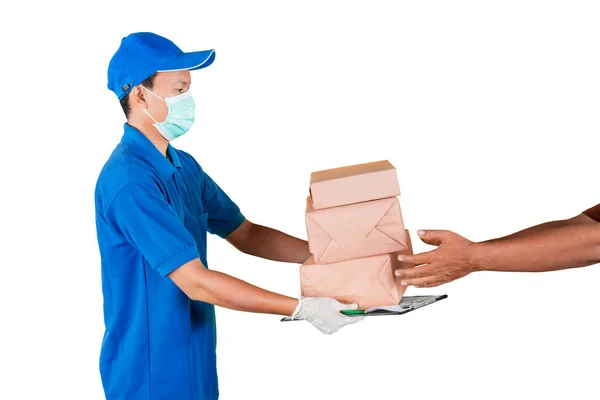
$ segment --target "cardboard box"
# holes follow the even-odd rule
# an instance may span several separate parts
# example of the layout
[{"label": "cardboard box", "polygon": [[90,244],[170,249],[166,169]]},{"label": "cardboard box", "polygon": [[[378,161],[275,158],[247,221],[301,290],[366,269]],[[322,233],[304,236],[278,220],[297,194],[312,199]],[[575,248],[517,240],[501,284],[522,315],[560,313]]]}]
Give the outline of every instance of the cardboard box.
[{"label": "cardboard box", "polygon": [[315,210],[308,196],[305,217],[310,252],[314,255],[315,263],[324,264],[401,251],[407,248],[403,221],[399,201],[396,197],[389,198],[325,209]]},{"label": "cardboard box", "polygon": [[380,161],[360,164],[313,172],[310,179],[310,195],[312,199],[314,209],[321,209],[385,198],[399,196],[400,191],[396,168],[388,161]]},{"label": "cardboard box", "polygon": [[397,268],[409,268],[413,266],[397,261],[398,254],[412,254],[412,248],[409,235],[406,231],[407,243],[407,248],[400,252],[351,260],[330,264],[319,264],[315,262],[314,257],[309,258],[300,268],[301,293],[303,297],[332,297],[343,303],[357,303],[360,309],[366,309],[371,307],[397,305],[407,289],[400,284],[401,280],[393,274]]}]

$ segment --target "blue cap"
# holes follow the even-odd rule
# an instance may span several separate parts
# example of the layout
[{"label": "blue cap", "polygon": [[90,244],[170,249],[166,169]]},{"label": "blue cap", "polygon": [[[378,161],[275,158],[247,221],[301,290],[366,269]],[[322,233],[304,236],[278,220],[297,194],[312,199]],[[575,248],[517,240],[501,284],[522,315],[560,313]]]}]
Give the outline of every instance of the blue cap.
[{"label": "blue cap", "polygon": [[129,35],[122,39],[120,47],[110,61],[108,69],[108,88],[112,91],[121,99],[127,95],[133,87],[140,84],[149,77],[158,72],[163,72],[185,70],[194,70],[208,67],[215,59],[215,50],[207,50],[185,53],[171,41],[154,33],[146,32],[137,32]]}]

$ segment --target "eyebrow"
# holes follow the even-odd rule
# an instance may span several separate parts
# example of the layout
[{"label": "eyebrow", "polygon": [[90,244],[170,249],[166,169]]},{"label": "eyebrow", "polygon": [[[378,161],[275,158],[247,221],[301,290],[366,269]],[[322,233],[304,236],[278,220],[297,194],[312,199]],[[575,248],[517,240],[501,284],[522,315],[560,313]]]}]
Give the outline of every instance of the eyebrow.
[{"label": "eyebrow", "polygon": [[184,80],[178,79],[180,80],[175,81],[175,84],[182,83],[185,85],[191,85],[191,82],[189,82]]}]

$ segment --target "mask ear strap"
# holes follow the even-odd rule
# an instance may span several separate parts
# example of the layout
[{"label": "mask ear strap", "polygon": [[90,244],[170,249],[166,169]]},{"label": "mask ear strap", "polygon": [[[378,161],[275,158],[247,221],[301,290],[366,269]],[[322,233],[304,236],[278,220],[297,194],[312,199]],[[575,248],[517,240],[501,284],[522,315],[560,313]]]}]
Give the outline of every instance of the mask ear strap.
[{"label": "mask ear strap", "polygon": [[166,101],[166,100],[162,98],[149,89],[142,85],[140,86],[156,97],[164,101]]},{"label": "mask ear strap", "polygon": [[[141,85],[142,89],[143,88],[150,93],[156,97],[164,101],[166,101],[160,97],[147,88],[145,86]],[[158,124],[158,120],[157,122],[150,114],[147,110],[147,109],[142,110],[152,119],[154,123]]]},{"label": "mask ear strap", "polygon": [[158,121],[155,120],[147,110],[148,109],[143,109],[143,110],[154,122],[154,123],[158,124]]}]

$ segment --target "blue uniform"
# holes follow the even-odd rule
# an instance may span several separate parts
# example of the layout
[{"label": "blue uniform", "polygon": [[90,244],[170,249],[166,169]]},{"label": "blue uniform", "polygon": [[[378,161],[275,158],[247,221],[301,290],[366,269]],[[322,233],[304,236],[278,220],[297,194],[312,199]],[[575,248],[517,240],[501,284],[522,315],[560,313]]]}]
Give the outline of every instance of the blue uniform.
[{"label": "blue uniform", "polygon": [[166,159],[141,132],[125,123],[125,131],[121,142],[116,148],[100,173],[95,194],[97,233],[101,258],[102,284],[104,303],[105,332],[100,357],[100,371],[107,400],[216,400],[219,394],[216,366],[216,331],[214,305],[190,300],[167,275],[180,266],[196,258],[208,267],[206,238],[208,232],[225,238],[245,220],[238,207],[202,169],[192,156],[169,145]]}]

